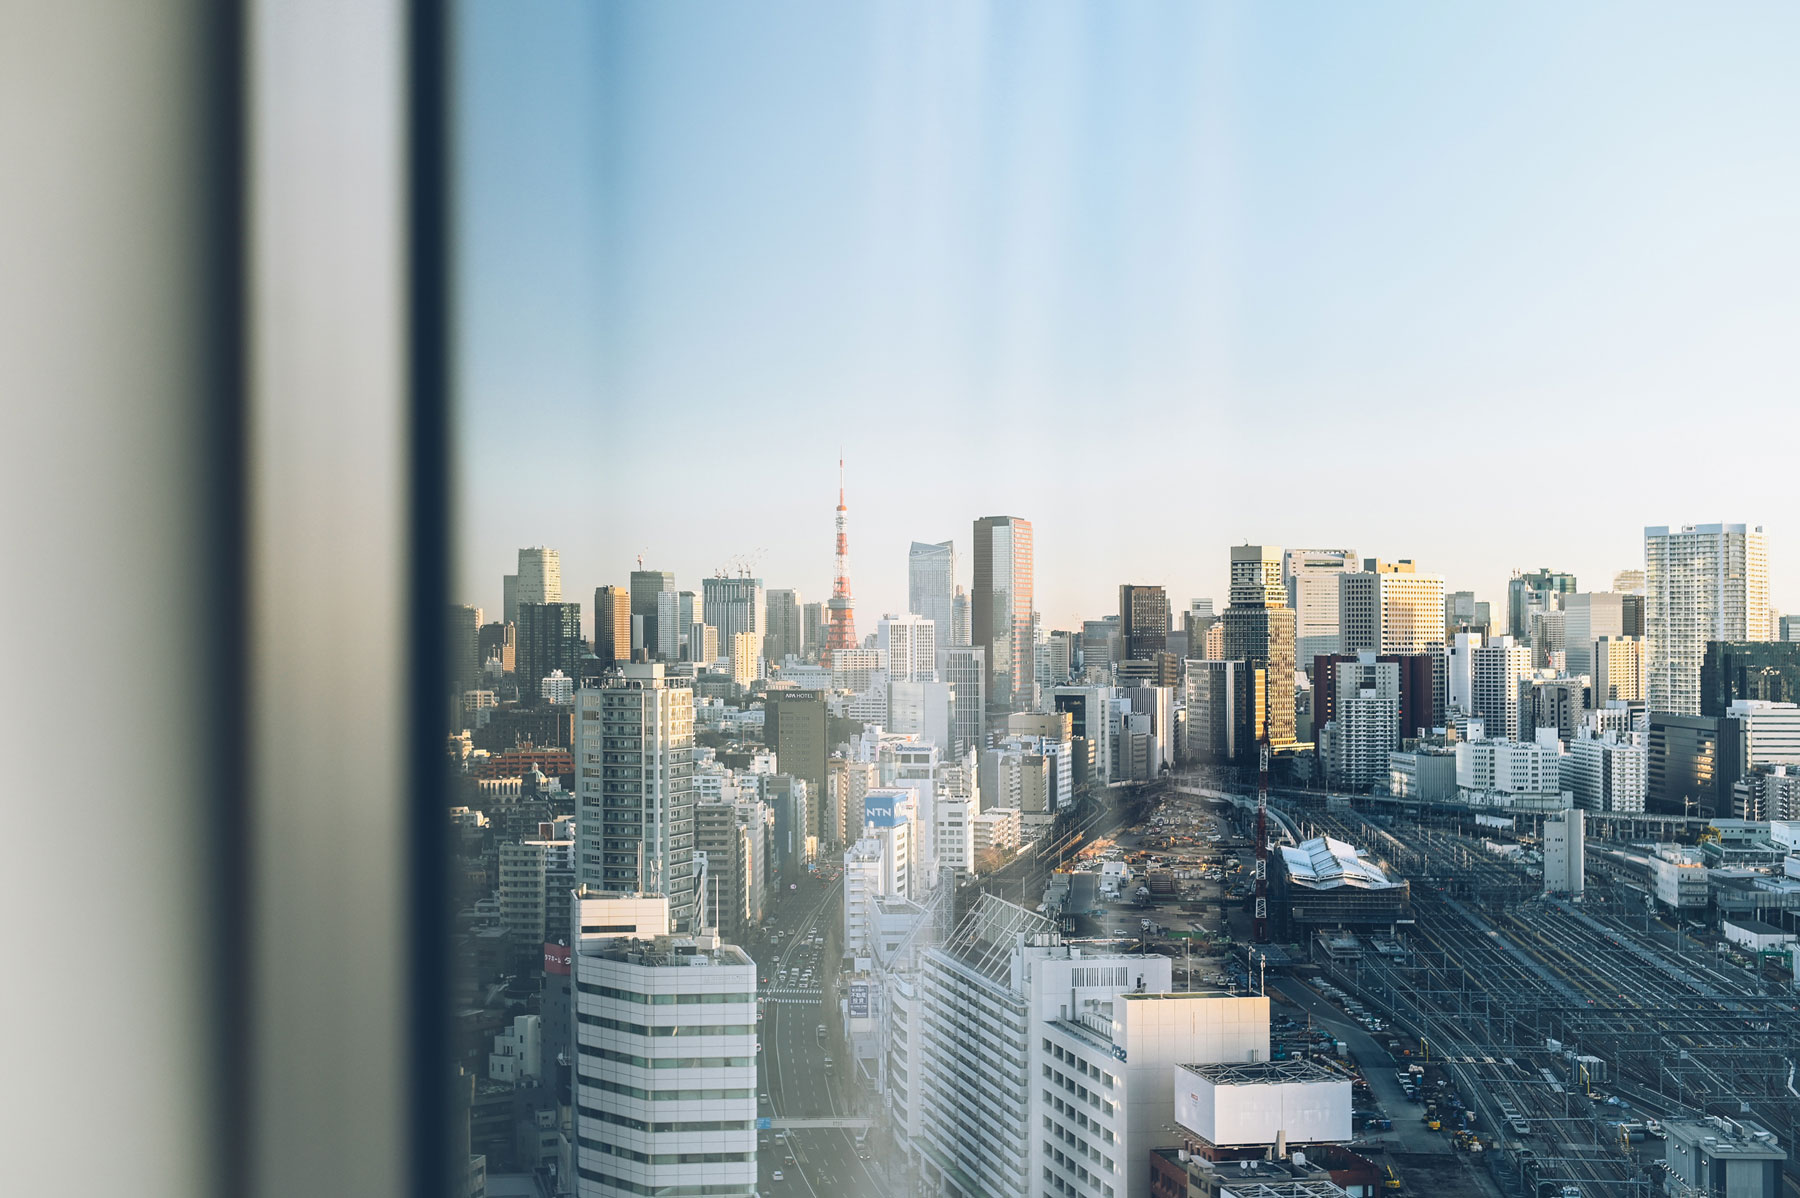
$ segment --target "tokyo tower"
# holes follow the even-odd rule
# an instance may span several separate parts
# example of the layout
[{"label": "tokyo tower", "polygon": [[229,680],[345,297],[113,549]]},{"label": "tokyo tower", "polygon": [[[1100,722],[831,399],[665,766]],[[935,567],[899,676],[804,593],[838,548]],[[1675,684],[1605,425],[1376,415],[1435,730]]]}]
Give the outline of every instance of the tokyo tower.
[{"label": "tokyo tower", "polygon": [[827,605],[827,629],[825,661],[828,665],[833,654],[839,649],[853,649],[857,647],[849,574],[847,536],[847,509],[844,499],[843,473],[844,463],[840,456],[840,486],[839,501],[836,512],[836,538],[835,571],[832,595]]}]

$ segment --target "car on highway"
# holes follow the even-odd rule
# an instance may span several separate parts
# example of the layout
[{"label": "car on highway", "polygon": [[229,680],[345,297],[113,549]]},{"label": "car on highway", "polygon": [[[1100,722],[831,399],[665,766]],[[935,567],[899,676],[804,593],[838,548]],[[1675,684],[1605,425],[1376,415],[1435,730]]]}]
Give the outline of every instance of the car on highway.
[{"label": "car on highway", "polygon": [[785,1176],[784,1171],[780,1169],[773,1170],[772,1179],[773,1181],[780,1182],[785,1180]]},{"label": "car on highway", "polygon": [[823,1058],[823,1064],[828,1068],[834,1065],[833,1057],[827,1056]]}]

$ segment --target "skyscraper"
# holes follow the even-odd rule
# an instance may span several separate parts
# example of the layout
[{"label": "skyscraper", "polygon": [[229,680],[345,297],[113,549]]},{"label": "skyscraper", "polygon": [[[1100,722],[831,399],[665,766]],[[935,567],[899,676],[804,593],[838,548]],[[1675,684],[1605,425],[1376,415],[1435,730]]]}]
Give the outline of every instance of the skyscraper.
[{"label": "skyscraper", "polygon": [[1035,657],[1033,631],[1034,589],[1033,529],[1029,521],[1008,516],[977,518],[973,528],[974,557],[970,625],[972,644],[985,650],[986,688],[989,705],[997,711],[1030,710],[1035,704]]},{"label": "skyscraper", "polygon": [[580,605],[576,603],[525,603],[520,604],[516,655],[519,695],[527,705],[539,701],[541,679],[558,669],[571,678],[579,677],[583,648],[581,633]]},{"label": "skyscraper", "polygon": [[835,520],[835,551],[833,593],[827,604],[826,652],[857,648],[855,632],[852,595],[849,578],[847,527],[847,513],[843,476],[843,461],[840,457],[840,491]]},{"label": "skyscraper", "polygon": [[798,658],[804,655],[806,644],[800,592],[790,588],[775,588],[765,591],[765,609],[767,626],[764,637],[764,654],[769,661],[779,665],[790,655]]},{"label": "skyscraper", "polygon": [[968,595],[960,584],[954,587],[952,602],[951,631],[948,644],[957,647],[969,647],[972,643]]},{"label": "skyscraper", "polygon": [[1351,549],[1289,549],[1282,556],[1282,570],[1287,593],[1287,604],[1295,613],[1296,654],[1301,662],[1310,662],[1315,656],[1342,653],[1339,614],[1339,574],[1357,569],[1357,553]]},{"label": "skyscraper", "polygon": [[629,594],[626,589],[615,586],[601,586],[596,589],[594,604],[594,653],[604,666],[631,659],[631,612]]},{"label": "skyscraper", "polygon": [[1520,683],[1532,674],[1532,650],[1509,636],[1501,636],[1491,643],[1472,648],[1472,715],[1482,719],[1487,737],[1493,740],[1519,740],[1524,730],[1525,715],[1521,707]]},{"label": "skyscraper", "polygon": [[687,651],[689,632],[694,624],[704,622],[701,599],[693,591],[664,591],[657,594],[656,633],[654,655],[663,661],[691,660]]},{"label": "skyscraper", "polygon": [[517,600],[518,604],[533,603],[562,603],[562,590],[559,555],[558,550],[540,547],[522,548],[518,551]]},{"label": "skyscraper", "polygon": [[1169,626],[1169,606],[1165,589],[1161,586],[1137,584],[1121,584],[1119,592],[1119,629],[1124,648],[1124,659],[1130,661],[1148,661],[1154,654],[1166,651]]},{"label": "skyscraper", "polygon": [[826,772],[828,718],[824,693],[816,690],[772,690],[765,699],[765,743],[775,751],[777,771],[803,779],[813,800],[808,807],[808,835],[821,836],[820,822],[827,793]]},{"label": "skyscraper", "polygon": [[956,560],[953,541],[932,544],[915,541],[911,543],[908,565],[908,611],[934,621],[937,626],[937,643],[945,647],[952,642]]},{"label": "skyscraper", "polygon": [[732,654],[736,636],[744,634],[755,634],[755,655],[760,663],[763,651],[763,637],[766,630],[765,596],[762,579],[745,577],[713,577],[703,579],[701,604],[704,612],[704,622],[716,628],[722,652]]},{"label": "skyscraper", "polygon": [[479,651],[482,611],[478,606],[452,604],[449,611],[450,659],[450,678],[455,691],[475,687],[480,679],[483,662]]},{"label": "skyscraper", "polygon": [[1653,711],[1697,716],[1701,711],[1700,672],[1707,641],[1762,641],[1770,638],[1767,544],[1761,527],[1742,524],[1688,525],[1673,531],[1666,525],[1645,528],[1646,576],[1646,621],[1648,704]]},{"label": "skyscraper", "polygon": [[518,574],[503,575],[503,590],[502,623],[517,625],[518,619]]},{"label": "skyscraper", "polygon": [[642,650],[646,656],[655,654],[659,641],[657,624],[658,594],[675,589],[674,573],[666,571],[644,570],[640,569],[631,572],[629,580],[630,594],[631,635],[630,644],[633,651]]},{"label": "skyscraper", "polygon": [[690,689],[665,678],[662,663],[626,663],[596,688],[583,688],[576,696],[576,759],[581,765],[607,763],[613,768],[577,769],[577,882],[602,890],[666,894],[675,931],[690,931],[695,925],[697,897],[695,858],[693,751],[693,697]]},{"label": "skyscraper", "polygon": [[942,651],[943,680],[952,687],[952,732],[955,753],[961,754],[972,748],[985,747],[986,683],[985,650],[969,646],[952,646]]},{"label": "skyscraper", "polygon": [[[1248,669],[1265,671],[1265,687],[1259,711],[1255,711],[1255,738],[1266,737],[1272,746],[1290,745],[1296,740],[1294,613],[1286,607],[1286,589],[1281,580],[1281,553],[1277,547],[1245,545],[1231,547],[1231,602],[1221,617],[1224,660],[1245,662]],[[1257,751],[1253,741],[1236,745],[1242,755],[1251,755]]]},{"label": "skyscraper", "polygon": [[825,643],[826,613],[824,602],[804,603],[802,610],[803,632],[803,656],[810,660],[817,660],[823,651]]},{"label": "skyscraper", "polygon": [[936,664],[937,660],[936,622],[924,616],[910,613],[905,615],[885,614],[877,624],[877,648],[887,654],[890,680],[896,682],[929,682],[937,680]]},{"label": "skyscraper", "polygon": [[1800,703],[1800,645],[1792,642],[1709,642],[1705,648],[1701,670],[1701,715],[1719,717],[1730,714],[1733,703],[1746,700],[1779,703]]}]

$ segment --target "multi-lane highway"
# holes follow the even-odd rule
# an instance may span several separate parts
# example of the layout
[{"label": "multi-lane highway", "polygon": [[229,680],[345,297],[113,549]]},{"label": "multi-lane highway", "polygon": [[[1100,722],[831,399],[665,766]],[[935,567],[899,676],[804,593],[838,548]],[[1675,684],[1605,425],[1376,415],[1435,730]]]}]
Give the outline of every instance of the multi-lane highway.
[{"label": "multi-lane highway", "polygon": [[841,928],[841,882],[808,877],[795,890],[783,891],[768,915],[761,937],[749,947],[758,964],[761,987],[759,1057],[761,1088],[758,1112],[776,1125],[759,1133],[760,1186],[764,1195],[834,1198],[839,1195],[873,1198],[886,1192],[879,1166],[858,1142],[858,1128],[826,1126],[782,1128],[787,1120],[850,1121],[867,1113],[852,1082],[835,999]]}]

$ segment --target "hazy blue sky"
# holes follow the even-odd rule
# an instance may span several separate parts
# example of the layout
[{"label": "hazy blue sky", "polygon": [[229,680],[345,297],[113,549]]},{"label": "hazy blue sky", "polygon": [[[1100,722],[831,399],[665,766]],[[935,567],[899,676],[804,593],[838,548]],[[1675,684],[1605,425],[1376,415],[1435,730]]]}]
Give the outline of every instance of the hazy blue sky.
[{"label": "hazy blue sky", "polygon": [[1775,603],[1800,609],[1795,453],[1800,447],[1800,7],[1785,5],[724,4],[467,1],[462,79],[462,594],[492,611],[518,545],[558,546],[571,599],[625,578],[639,550],[687,588],[732,556],[765,547],[760,576],[818,599],[829,591],[838,448],[848,456],[853,574],[862,631],[904,603],[908,541],[956,539],[965,586],[973,517],[1013,513],[1036,524],[1038,605],[1050,627],[1114,610],[1119,581],[1166,583],[1175,601],[1224,593],[1228,544],[1244,540],[1409,557],[1492,600],[1514,567],[1570,568],[1595,589],[1641,559],[1644,524],[1758,521],[1771,533]]}]

